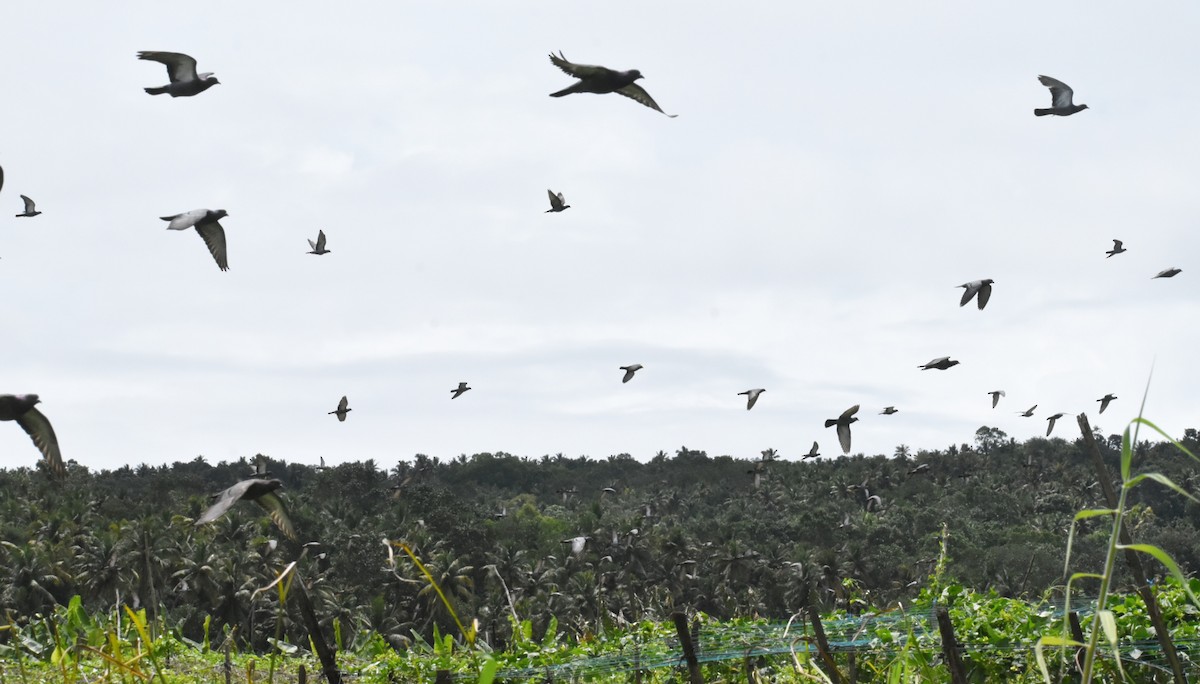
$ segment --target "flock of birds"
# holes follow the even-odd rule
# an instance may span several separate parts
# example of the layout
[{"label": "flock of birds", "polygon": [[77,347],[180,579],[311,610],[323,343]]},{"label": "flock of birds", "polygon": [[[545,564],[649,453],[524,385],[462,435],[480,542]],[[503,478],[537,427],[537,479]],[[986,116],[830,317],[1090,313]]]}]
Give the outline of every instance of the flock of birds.
[{"label": "flock of birds", "polygon": [[[639,70],[618,71],[599,66],[572,63],[561,53],[549,55],[552,64],[577,80],[568,87],[550,94],[553,98],[578,93],[608,94],[617,93],[672,118],[677,115],[666,114],[646,91],[635,82],[643,78]],[[287,537],[295,539],[295,533],[282,502],[275,493],[283,484],[277,479],[270,479],[261,455],[252,478],[243,480],[212,497],[213,504],[196,520],[196,526],[216,521],[239,500],[253,500],[264,508]],[[30,437],[54,475],[65,478],[66,470],[54,430],[45,415],[35,407],[40,401],[38,394],[0,394],[0,421],[15,421]],[[149,95],[167,94],[173,97],[195,97],[221,82],[211,73],[199,73],[195,59],[179,52],[142,51],[136,57],[166,65],[170,82],[164,86],[144,88]],[[229,270],[226,234],[219,220],[230,216],[226,210],[202,208],[162,217],[169,230],[196,229],[221,271]],[[1087,104],[1075,104],[1073,90],[1062,81],[1043,75],[1038,80],[1051,91],[1051,107],[1034,109],[1035,116],[1070,116],[1088,108]],[[851,424],[857,422],[860,405],[854,405],[835,418],[825,420],[825,428],[834,427],[843,453],[851,452]],[[960,308],[975,300],[980,311],[991,301],[994,279],[972,280],[956,287],[964,288]],[[558,213],[570,208],[562,192],[548,190],[550,209],[545,213]],[[920,370],[948,370],[961,362],[941,356],[919,366]],[[323,229],[315,241],[307,240],[313,255],[329,254]],[[746,410],[752,409],[766,389],[752,388],[737,394],[746,397]],[[28,196],[20,194],[25,210],[16,217],[36,217],[42,213]],[[642,363],[618,367],[624,374],[620,382],[628,384],[643,367]],[[345,395],[331,414],[344,423],[351,409]],[[1112,249],[1106,252],[1107,259],[1127,251],[1122,241],[1114,239]],[[472,390],[465,381],[450,391],[453,400]],[[1098,399],[1101,414],[1117,396],[1110,393]],[[1160,272],[1152,278],[1172,278],[1182,270],[1173,267]],[[1004,390],[989,391],[993,410],[1005,394]],[[1056,413],[1048,417],[1047,437],[1064,413]],[[818,442],[814,442],[810,451],[802,455],[802,460],[820,456]],[[577,554],[582,549],[584,537],[566,540]],[[879,414],[894,415],[899,409],[888,405]],[[1031,418],[1037,404],[1018,414]],[[5,178],[0,168],[0,190]]]}]

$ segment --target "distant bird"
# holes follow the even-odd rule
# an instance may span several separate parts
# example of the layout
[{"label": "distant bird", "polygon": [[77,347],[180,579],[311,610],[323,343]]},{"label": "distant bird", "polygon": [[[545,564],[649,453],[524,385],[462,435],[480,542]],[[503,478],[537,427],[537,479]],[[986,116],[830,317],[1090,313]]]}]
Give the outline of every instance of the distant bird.
[{"label": "distant bird", "polygon": [[344,422],[348,413],[354,409],[348,408],[348,401],[347,396],[343,396],[339,402],[337,409],[327,413],[332,415],[336,415],[340,422]]},{"label": "distant bird", "polygon": [[466,392],[472,389],[472,388],[468,386],[466,382],[459,382],[457,388],[451,390],[452,394],[451,400],[457,398]]},{"label": "distant bird", "polygon": [[925,370],[933,369],[944,370],[948,369],[953,366],[959,364],[960,362],[956,360],[952,360],[948,357],[938,357],[923,365],[919,366],[920,369]]},{"label": "distant bird", "polygon": [[1018,414],[1024,417],[1032,417],[1034,411],[1038,406],[1035,404],[1027,410],[1023,412],[1018,412]]},{"label": "distant bird", "polygon": [[322,255],[332,252],[326,249],[326,237],[323,230],[319,230],[318,236],[315,244],[312,240],[308,240],[311,250],[308,254]]},{"label": "distant bird", "polygon": [[228,270],[227,250],[225,234],[219,220],[229,215],[225,210],[197,209],[171,216],[159,217],[168,223],[167,230],[184,230],[194,227],[202,238],[222,272]]},{"label": "distant bird", "polygon": [[327,469],[325,462],[325,460],[322,455],[319,459],[319,465],[314,468],[317,470],[323,470]]},{"label": "distant bird", "polygon": [[565,204],[565,199],[562,192],[556,194],[552,190],[548,190],[551,207],[552,208],[543,213],[556,213],[571,207]]},{"label": "distant bird", "polygon": [[859,420],[853,415],[859,411],[859,405],[855,405],[845,411],[836,419],[828,419],[824,422],[826,428],[836,425],[836,429],[839,441],[844,453],[849,454],[851,447],[851,437],[850,424]]},{"label": "distant bird", "polygon": [[897,413],[899,409],[897,409],[892,406],[889,406],[879,413],[882,415],[891,415]]},{"label": "distant bird", "polygon": [[562,543],[571,545],[571,552],[577,556],[583,553],[587,541],[591,538],[587,536],[577,536],[572,538],[562,540]]},{"label": "distant bird", "polygon": [[646,91],[634,82],[644,77],[639,70],[617,71],[600,66],[578,64],[570,63],[560,51],[559,55],[550,54],[550,61],[566,73],[581,80],[564,89],[551,94],[550,97],[560,97],[575,93],[590,93],[603,94],[615,92],[632,99],[648,107],[673,118],[677,115],[666,114]]},{"label": "distant bird", "polygon": [[153,88],[145,88],[146,92],[152,95],[168,94],[174,97],[184,97],[196,95],[219,83],[212,73],[197,73],[196,68],[197,64],[195,59],[185,54],[180,53],[156,51],[142,51],[137,54],[139,59],[158,62],[166,65],[170,80],[169,85]]},{"label": "distant bird", "polygon": [[997,405],[1000,397],[1006,396],[1005,391],[1001,390],[996,391],[992,391],[988,393],[992,396],[992,408],[994,409]]},{"label": "distant bird", "polygon": [[24,212],[15,216],[18,217],[33,217],[41,214],[42,212],[36,210],[34,201],[27,196],[21,194],[20,196],[24,203]]},{"label": "distant bird", "polygon": [[920,474],[926,472],[930,469],[930,464],[926,463],[918,464],[914,469],[908,471],[908,475],[913,475]]},{"label": "distant bird", "polygon": [[1066,414],[1061,412],[1052,415],[1047,418],[1048,424],[1046,435],[1048,437],[1051,433],[1055,425],[1056,420],[1063,417]]},{"label": "distant bird", "polygon": [[1052,106],[1048,108],[1040,108],[1033,110],[1036,116],[1056,115],[1063,116],[1068,116],[1088,108],[1087,104],[1077,105],[1073,104],[1073,90],[1063,82],[1051,77],[1042,75],[1038,77],[1041,84],[1049,88],[1052,96]]},{"label": "distant bird", "polygon": [[739,397],[743,395],[747,396],[747,410],[752,409],[761,394],[767,390],[760,388],[758,389],[752,389],[738,393]]},{"label": "distant bird", "polygon": [[1123,246],[1123,241],[1115,239],[1113,241],[1113,249],[1106,252],[1107,256],[1106,258],[1110,258],[1115,255],[1127,251]]},{"label": "distant bird", "polygon": [[1110,393],[1108,393],[1103,397],[1095,401],[1102,403],[1098,412],[1102,414],[1108,406],[1110,402],[1118,398],[1118,397]]},{"label": "distant bird", "polygon": [[981,280],[971,281],[958,286],[966,289],[960,301],[960,307],[964,306],[973,298],[977,296],[977,305],[979,310],[983,310],[989,301],[992,290],[993,279],[983,279]]},{"label": "distant bird", "polygon": [[601,495],[602,499],[605,495],[616,494],[616,489],[610,486],[608,487],[604,487],[601,491]]},{"label": "distant bird", "polygon": [[818,452],[819,447],[818,442],[814,441],[812,446],[810,450],[806,453],[801,456],[801,460],[806,460],[811,458],[815,458],[821,456]]},{"label": "distant bird", "polygon": [[0,168],[0,189],[2,189],[3,185],[4,177],[3,170],[4,169]]},{"label": "distant bird", "polygon": [[223,515],[239,500],[252,500],[265,510],[283,533],[290,539],[296,540],[294,529],[282,501],[274,492],[283,486],[279,479],[260,479],[254,478],[241,481],[217,495],[215,503],[206,510],[200,518],[196,520],[195,527],[213,522]]},{"label": "distant bird", "polygon": [[619,367],[619,369],[625,371],[624,375],[622,379],[622,383],[627,383],[632,379],[637,371],[643,368],[642,364],[631,364],[633,365]]},{"label": "distant bird", "polygon": [[1167,269],[1160,272],[1155,276],[1151,279],[1162,278],[1169,278],[1173,277],[1181,272],[1181,269],[1172,267],[1172,268]]},{"label": "distant bird", "polygon": [[62,477],[66,475],[66,470],[54,431],[49,421],[35,406],[40,400],[37,394],[14,395],[10,394],[0,394],[0,421],[16,421],[30,437],[43,456],[50,469],[55,475]]},{"label": "distant bird", "polygon": [[267,457],[261,454],[257,454],[255,458],[255,467],[253,473],[254,477],[261,479],[271,476],[272,474],[268,469],[268,461]]},{"label": "distant bird", "polygon": [[504,505],[500,511],[492,515],[493,519],[502,519],[507,517],[507,507]]}]

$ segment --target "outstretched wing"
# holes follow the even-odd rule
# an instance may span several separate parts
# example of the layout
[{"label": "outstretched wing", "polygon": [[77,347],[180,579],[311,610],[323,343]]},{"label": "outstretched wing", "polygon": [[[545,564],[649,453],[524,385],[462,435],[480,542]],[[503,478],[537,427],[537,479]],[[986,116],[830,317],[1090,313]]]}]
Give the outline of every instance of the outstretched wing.
[{"label": "outstretched wing", "polygon": [[224,230],[218,221],[210,222],[196,225],[195,228],[202,238],[222,272],[228,270],[227,250]]},{"label": "outstretched wing", "polygon": [[1060,107],[1071,107],[1073,103],[1073,90],[1064,83],[1054,78],[1042,75],[1038,78],[1042,84],[1050,89],[1052,97],[1052,106],[1057,108]]},{"label": "outstretched wing", "polygon": [[667,114],[661,109],[650,95],[640,86],[635,83],[630,84],[615,91],[618,93],[632,99],[671,118],[675,118],[678,115]]},{"label": "outstretched wing", "polygon": [[163,220],[169,222],[167,229],[172,230],[184,230],[194,226],[208,214],[208,209],[195,209],[190,211],[171,216],[159,217]]},{"label": "outstretched wing", "polygon": [[138,53],[138,59],[154,61],[166,65],[171,82],[198,80],[196,68],[197,64],[195,59],[183,53],[156,51],[143,51]]},{"label": "outstretched wing", "polygon": [[326,238],[323,230],[319,230],[318,238],[317,239],[315,249],[317,251],[323,251],[325,247],[326,242]]},{"label": "outstretched wing", "polygon": [[851,449],[851,436],[849,423],[838,422],[837,427],[837,431],[839,442],[844,454],[849,454]]},{"label": "outstretched wing", "polygon": [[983,310],[990,298],[992,290],[992,285],[989,283],[984,283],[979,290],[977,301],[978,309]]},{"label": "outstretched wing", "polygon": [[844,421],[850,418],[859,411],[860,405],[854,405],[841,414],[840,418]]},{"label": "outstretched wing", "polygon": [[55,434],[49,421],[42,413],[35,408],[31,408],[17,418],[17,422],[31,438],[33,442],[41,452],[47,463],[53,472],[60,477],[65,476],[66,472]]},{"label": "outstretched wing", "polygon": [[194,525],[198,526],[213,522],[223,515],[245,494],[247,490],[256,480],[244,480],[228,488],[219,494],[216,501],[196,521]]},{"label": "outstretched wing", "polygon": [[25,213],[31,213],[35,211],[35,205],[34,201],[27,196],[23,195],[20,195],[20,198],[24,201]]},{"label": "outstretched wing", "polygon": [[274,492],[268,492],[256,498],[256,503],[269,513],[269,515],[282,532],[290,539],[296,540],[295,532],[289,517],[282,501]]},{"label": "outstretched wing", "polygon": [[610,75],[615,73],[614,71],[605,67],[594,65],[576,64],[568,61],[560,50],[559,56],[552,53],[549,56],[552,63],[566,73],[577,78],[583,79],[593,77]]}]

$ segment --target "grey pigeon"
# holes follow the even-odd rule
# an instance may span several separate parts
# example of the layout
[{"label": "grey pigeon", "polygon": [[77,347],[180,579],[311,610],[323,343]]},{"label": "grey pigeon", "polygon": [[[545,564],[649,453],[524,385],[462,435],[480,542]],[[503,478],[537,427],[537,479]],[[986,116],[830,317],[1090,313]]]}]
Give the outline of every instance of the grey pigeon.
[{"label": "grey pigeon", "polygon": [[966,289],[960,301],[960,307],[964,306],[973,298],[977,296],[977,304],[979,310],[983,310],[990,298],[992,287],[994,280],[990,279],[983,279],[981,280],[971,281],[958,286]]},{"label": "grey pigeon", "polygon": [[747,411],[753,408],[762,392],[767,390],[759,388],[760,389],[752,389],[738,393],[739,397],[743,395],[747,396]]},{"label": "grey pigeon", "polygon": [[619,367],[619,369],[625,371],[622,379],[622,383],[627,383],[632,379],[637,371],[644,367],[640,364],[631,364],[633,365]]},{"label": "grey pigeon", "polygon": [[1079,105],[1073,104],[1073,90],[1063,82],[1048,76],[1042,75],[1038,77],[1041,84],[1049,88],[1052,96],[1052,106],[1048,108],[1041,108],[1033,110],[1036,116],[1056,115],[1063,116],[1068,116],[1088,108],[1087,104]]},{"label": "grey pigeon", "polygon": [[572,553],[577,556],[583,553],[587,541],[591,538],[587,536],[577,536],[572,538],[562,540],[562,543],[566,544],[570,544]]},{"label": "grey pigeon", "polygon": [[1048,424],[1046,435],[1048,437],[1051,433],[1055,425],[1056,420],[1063,417],[1066,414],[1061,412],[1052,415],[1047,418]]},{"label": "grey pigeon", "polygon": [[853,415],[859,411],[859,405],[855,405],[845,411],[837,419],[828,419],[824,422],[826,428],[836,425],[838,438],[844,454],[849,454],[851,447],[851,439],[850,424],[859,420]]},{"label": "grey pigeon", "polygon": [[43,456],[50,469],[55,475],[62,477],[66,475],[66,470],[54,431],[49,421],[35,406],[40,400],[37,394],[16,395],[8,394],[0,394],[0,421],[16,421],[30,437]]},{"label": "grey pigeon", "polygon": [[646,91],[634,82],[643,77],[639,70],[616,71],[604,67],[570,63],[560,51],[559,55],[550,54],[551,62],[568,74],[581,80],[568,87],[551,94],[550,97],[560,97],[574,93],[590,93],[603,94],[615,92],[632,99],[648,107],[673,118],[677,115],[666,114]]},{"label": "grey pigeon", "polygon": [[451,390],[452,394],[451,399],[455,399],[471,389],[466,382],[459,382],[457,388]]},{"label": "grey pigeon", "polygon": [[153,88],[145,88],[146,92],[152,95],[168,94],[174,97],[184,97],[196,95],[219,83],[212,73],[197,73],[195,59],[185,54],[172,52],[154,51],[142,51],[137,54],[139,59],[158,62],[166,65],[170,80],[169,85]]},{"label": "grey pigeon", "polygon": [[952,360],[948,357],[938,357],[923,365],[919,366],[920,369],[925,370],[932,369],[945,370],[960,363],[958,360]]},{"label": "grey pigeon", "polygon": [[908,475],[915,475],[920,474],[926,472],[930,469],[930,463],[923,463],[918,465],[911,470],[908,471]]},{"label": "grey pigeon", "polygon": [[268,461],[267,457],[261,454],[256,454],[255,460],[254,477],[260,479],[269,477],[273,474],[268,469]]},{"label": "grey pigeon", "polygon": [[282,501],[274,492],[283,485],[279,479],[261,479],[255,478],[242,481],[216,495],[215,502],[195,522],[196,526],[214,522],[223,515],[239,500],[252,500],[265,510],[283,533],[290,539],[296,540],[295,532]]},{"label": "grey pigeon", "polygon": [[1001,390],[997,391],[993,391],[988,393],[992,396],[992,408],[994,409],[997,405],[1000,398],[1001,397],[1005,396],[1005,392]]},{"label": "grey pigeon", "polygon": [[879,413],[882,415],[891,415],[896,413],[899,411],[893,406],[889,406]]},{"label": "grey pigeon", "polygon": [[1110,258],[1115,255],[1127,251],[1123,246],[1123,241],[1115,239],[1113,241],[1113,250],[1106,251],[1107,257],[1105,258]]},{"label": "grey pigeon", "polygon": [[339,402],[337,409],[327,413],[332,415],[336,415],[339,421],[343,423],[346,419],[346,415],[354,409],[348,408],[348,400],[346,396],[343,396]]},{"label": "grey pigeon", "polygon": [[566,205],[563,193],[560,192],[556,194],[552,190],[548,190],[549,197],[551,205],[551,209],[543,213],[555,213],[560,212],[570,207],[570,205]]},{"label": "grey pigeon", "polygon": [[801,456],[801,460],[807,460],[807,459],[819,457],[820,455],[818,451],[819,449],[818,442],[814,441],[812,446],[810,450],[806,453]]},{"label": "grey pigeon", "polygon": [[315,243],[312,240],[308,240],[311,250],[308,254],[322,255],[332,252],[326,249],[326,237],[322,230],[319,230],[318,237]]},{"label": "grey pigeon", "polygon": [[1181,269],[1172,267],[1173,268],[1166,269],[1160,272],[1155,276],[1151,279],[1164,278],[1169,278],[1173,277],[1181,272]]},{"label": "grey pigeon", "polygon": [[227,250],[225,234],[219,220],[229,215],[225,210],[197,209],[171,216],[159,217],[168,223],[167,230],[184,230],[194,227],[205,243],[220,269],[224,271],[228,270]]},{"label": "grey pigeon", "polygon": [[1095,401],[1102,403],[1098,412],[1102,414],[1108,406],[1111,401],[1117,399],[1118,397],[1110,393],[1108,393],[1103,397]]},{"label": "grey pigeon", "polygon": [[33,217],[41,214],[42,212],[36,210],[35,204],[33,200],[27,196],[21,194],[20,196],[24,203],[24,212],[15,216],[18,217]]},{"label": "grey pigeon", "polygon": [[1018,412],[1018,414],[1024,417],[1032,417],[1034,411],[1038,406],[1035,404],[1027,410],[1023,412]]}]

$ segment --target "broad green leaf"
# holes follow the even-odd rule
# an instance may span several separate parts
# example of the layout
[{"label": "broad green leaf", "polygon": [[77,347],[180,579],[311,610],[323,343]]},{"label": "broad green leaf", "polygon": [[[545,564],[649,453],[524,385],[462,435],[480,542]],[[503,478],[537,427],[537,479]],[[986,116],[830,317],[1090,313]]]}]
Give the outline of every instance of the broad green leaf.
[{"label": "broad green leaf", "polygon": [[1176,562],[1164,551],[1160,548],[1156,546],[1148,544],[1135,544],[1125,545],[1117,544],[1118,548],[1132,550],[1148,554],[1155,558],[1166,567],[1185,590],[1191,600],[1198,605],[1200,605],[1200,600],[1198,600]]},{"label": "broad green leaf", "polygon": [[1094,517],[1109,515],[1114,515],[1118,512],[1114,509],[1109,509],[1088,509],[1082,510],[1075,514],[1074,519],[1078,521]]},{"label": "broad green leaf", "polygon": [[489,657],[484,663],[477,681],[477,684],[492,684],[499,666],[499,662]]},{"label": "broad green leaf", "polygon": [[1196,503],[1200,503],[1200,499],[1196,498],[1170,479],[1159,472],[1141,474],[1134,477],[1126,484],[1126,488],[1131,488],[1144,479],[1150,479],[1170,488],[1190,500]]}]

